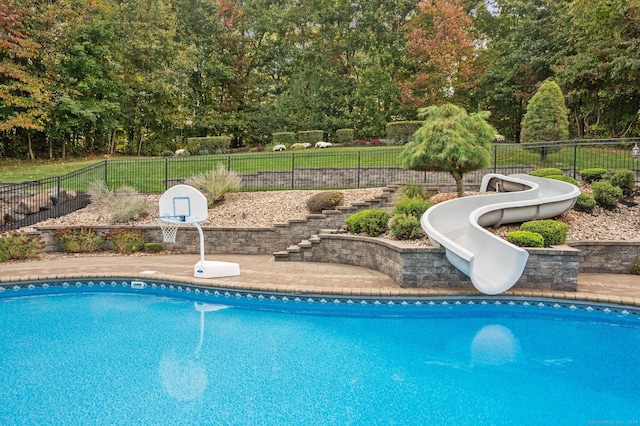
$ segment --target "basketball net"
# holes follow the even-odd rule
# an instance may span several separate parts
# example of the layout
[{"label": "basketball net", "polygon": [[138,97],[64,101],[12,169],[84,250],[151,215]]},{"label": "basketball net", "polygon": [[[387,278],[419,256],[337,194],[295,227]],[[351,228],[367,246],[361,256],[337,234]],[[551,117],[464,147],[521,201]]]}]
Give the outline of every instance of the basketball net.
[{"label": "basketball net", "polygon": [[180,219],[165,217],[158,217],[156,218],[161,228],[163,236],[163,241],[169,243],[175,243],[177,234],[177,231],[180,224],[183,223]]}]

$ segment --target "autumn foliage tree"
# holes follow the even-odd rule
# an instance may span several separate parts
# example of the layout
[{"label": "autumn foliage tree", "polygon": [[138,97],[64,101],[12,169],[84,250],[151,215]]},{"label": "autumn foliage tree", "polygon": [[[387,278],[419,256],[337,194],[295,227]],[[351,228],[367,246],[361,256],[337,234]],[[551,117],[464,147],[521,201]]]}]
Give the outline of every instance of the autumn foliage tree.
[{"label": "autumn foliage tree", "polygon": [[31,137],[32,131],[43,131],[47,116],[48,95],[43,79],[33,72],[33,68],[27,64],[34,57],[38,45],[30,40],[22,22],[26,15],[28,10],[9,0],[0,10],[0,132],[26,132],[27,136],[29,155],[31,159],[36,159],[31,143]]},{"label": "autumn foliage tree", "polygon": [[407,79],[401,86],[402,100],[408,108],[413,109],[445,102],[455,102],[472,87],[476,55],[472,33],[472,20],[465,11],[461,0],[423,0],[418,4],[416,12],[406,26],[407,47],[407,57],[410,73]]}]

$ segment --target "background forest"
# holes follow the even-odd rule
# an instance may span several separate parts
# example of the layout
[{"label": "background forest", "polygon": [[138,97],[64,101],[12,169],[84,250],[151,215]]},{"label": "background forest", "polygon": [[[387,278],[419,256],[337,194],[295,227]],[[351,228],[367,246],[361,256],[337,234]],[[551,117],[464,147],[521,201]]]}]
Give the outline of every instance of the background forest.
[{"label": "background forest", "polygon": [[417,108],[450,102],[472,111],[490,110],[490,121],[507,140],[518,142],[527,103],[541,82],[552,77],[561,87],[569,110],[570,138],[640,136],[640,0],[496,0],[487,3],[475,0],[348,0],[3,0],[0,12],[0,156],[54,158],[91,153],[152,155],[182,147],[187,136],[230,135],[235,146],[269,144],[273,132],[321,129],[330,134],[340,128],[353,128],[358,139],[383,138],[387,122],[416,119]]}]

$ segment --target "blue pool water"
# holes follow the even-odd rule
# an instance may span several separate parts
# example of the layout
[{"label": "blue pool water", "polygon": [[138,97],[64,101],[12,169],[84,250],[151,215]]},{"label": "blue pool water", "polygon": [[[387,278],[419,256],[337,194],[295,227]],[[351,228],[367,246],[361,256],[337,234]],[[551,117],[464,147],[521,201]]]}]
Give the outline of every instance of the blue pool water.
[{"label": "blue pool water", "polygon": [[83,289],[20,297],[8,290],[0,293],[0,424],[125,424],[308,425],[547,424],[637,424],[640,417],[640,321],[638,313],[533,302],[464,300],[395,304],[366,300],[271,300],[267,297],[208,296],[165,290],[146,292]]}]

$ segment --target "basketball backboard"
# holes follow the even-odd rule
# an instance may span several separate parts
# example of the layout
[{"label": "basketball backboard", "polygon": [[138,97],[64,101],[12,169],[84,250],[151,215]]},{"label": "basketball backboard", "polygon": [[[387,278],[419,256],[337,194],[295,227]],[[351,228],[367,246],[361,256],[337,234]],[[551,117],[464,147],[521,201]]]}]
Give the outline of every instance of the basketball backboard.
[{"label": "basketball backboard", "polygon": [[192,224],[206,221],[208,217],[207,199],[202,193],[192,186],[181,184],[170,188],[161,195],[159,202],[159,218],[172,222],[177,221],[187,224]]}]

